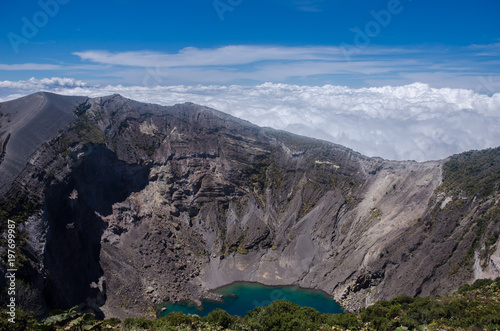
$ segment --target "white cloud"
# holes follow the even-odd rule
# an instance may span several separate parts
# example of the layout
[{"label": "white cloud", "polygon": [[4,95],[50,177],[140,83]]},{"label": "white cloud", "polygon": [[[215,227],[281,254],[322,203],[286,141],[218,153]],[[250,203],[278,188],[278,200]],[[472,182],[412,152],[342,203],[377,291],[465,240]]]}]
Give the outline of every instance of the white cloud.
[{"label": "white cloud", "polygon": [[0,70],[11,71],[22,71],[26,70],[33,71],[42,71],[59,70],[64,68],[64,67],[60,65],[44,64],[30,63],[27,63],[23,64],[0,64]]},{"label": "white cloud", "polygon": [[63,78],[57,77],[37,79],[33,77],[29,79],[24,81],[0,81],[0,88],[7,89],[14,89],[32,91],[37,91],[45,89],[51,89],[65,87],[83,87],[87,86],[87,83],[73,78]]},{"label": "white cloud", "polygon": [[[499,48],[498,44],[486,45],[472,45],[468,47],[452,47],[445,49],[430,46],[414,47],[393,47],[372,45],[364,47],[346,44],[345,47],[313,46],[290,47],[279,45],[233,45],[204,49],[188,47],[172,53],[145,51],[113,52],[105,50],[89,50],[73,53],[82,61],[90,61],[97,68],[88,67],[98,76],[102,70],[101,66],[108,66],[106,78],[116,77],[116,82],[132,85],[142,84],[146,71],[154,71],[159,85],[198,84],[238,84],[251,82],[256,85],[268,81],[286,83],[324,84],[328,82],[359,86],[381,86],[389,84],[405,85],[417,82],[422,82],[438,87],[450,87],[474,89],[479,92],[492,93],[500,91],[500,72],[495,58],[484,54],[497,54]],[[295,5],[318,5],[317,0],[296,2]],[[484,85],[484,77],[493,77],[492,82]]]},{"label": "white cloud", "polygon": [[298,47],[233,45],[210,49],[201,49],[193,47],[187,47],[174,54],[146,51],[118,52],[112,52],[100,50],[93,50],[73,53],[82,59],[98,63],[126,66],[145,67],[152,67],[207,66],[219,66],[242,65],[261,61],[280,60],[292,60],[296,61],[307,60],[339,60],[344,58],[341,49],[337,47]]},{"label": "white cloud", "polygon": [[[500,73],[498,57],[484,54],[497,54],[500,48],[499,44],[446,48],[430,46],[399,47],[370,45],[366,47],[346,44],[345,46],[306,46],[294,47],[279,45],[231,45],[214,48],[203,48],[187,47],[174,52],[145,51],[112,52],[108,50],[85,50],[73,53],[72,63],[47,64],[42,63],[0,64],[0,74],[4,71],[9,73],[9,77],[23,77],[25,71],[49,71],[43,75],[81,77],[98,84],[151,85],[240,84],[260,84],[267,82],[313,85],[334,84],[339,85],[364,86],[406,85],[416,82],[421,82],[437,87],[447,87],[473,89],[478,92],[492,94],[500,91]],[[293,5],[318,4],[317,0],[301,0]]]},{"label": "white cloud", "polygon": [[[452,154],[472,149],[500,146],[500,93],[489,96],[465,89],[433,88],[426,84],[417,83],[403,86],[390,86],[354,89],[343,86],[326,85],[322,86],[305,86],[267,83],[255,86],[244,86],[240,85],[222,86],[214,85],[178,86],[86,86],[84,82],[71,79],[53,78],[46,80],[31,80],[23,82],[0,82],[0,87],[9,87],[12,95],[3,97],[7,100],[29,92],[40,84],[55,92],[68,95],[84,95],[92,97],[119,93],[134,100],[169,105],[185,102],[193,102],[211,107],[247,120],[261,126],[266,126],[327,140],[344,145],[369,156],[379,156],[390,159],[414,159],[420,161],[444,158]],[[14,86],[20,86],[14,91]]]}]

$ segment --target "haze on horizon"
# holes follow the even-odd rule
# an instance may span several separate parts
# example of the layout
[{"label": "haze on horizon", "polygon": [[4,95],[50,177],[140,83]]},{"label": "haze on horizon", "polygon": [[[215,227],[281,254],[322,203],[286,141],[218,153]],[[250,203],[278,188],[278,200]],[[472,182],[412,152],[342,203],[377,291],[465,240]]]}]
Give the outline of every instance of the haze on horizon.
[{"label": "haze on horizon", "polygon": [[367,155],[395,159],[414,159],[420,161],[443,158],[457,152],[500,146],[500,46],[499,1],[491,0],[475,3],[420,0],[347,1],[305,0],[188,0],[183,2],[112,0],[106,2],[66,0],[23,1],[0,3],[0,102],[43,90],[62,94],[96,96],[118,93],[137,100],[167,105],[188,101],[203,104],[262,125],[328,140],[345,145]]}]

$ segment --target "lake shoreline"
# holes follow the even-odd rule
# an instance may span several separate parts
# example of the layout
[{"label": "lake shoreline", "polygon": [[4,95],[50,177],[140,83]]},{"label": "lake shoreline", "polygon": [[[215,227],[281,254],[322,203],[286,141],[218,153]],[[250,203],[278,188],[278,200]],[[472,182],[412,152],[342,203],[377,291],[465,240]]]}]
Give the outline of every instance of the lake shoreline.
[{"label": "lake shoreline", "polygon": [[210,297],[203,297],[196,301],[185,301],[173,303],[167,302],[160,306],[159,317],[164,316],[169,313],[175,311],[203,316],[218,308],[223,309],[234,315],[244,316],[247,312],[255,307],[265,306],[276,300],[284,300],[294,302],[300,305],[313,308],[321,312],[330,313],[342,313],[344,312],[339,303],[336,302],[331,295],[322,290],[305,288],[295,285],[266,285],[258,282],[236,281],[229,284],[210,290]]}]

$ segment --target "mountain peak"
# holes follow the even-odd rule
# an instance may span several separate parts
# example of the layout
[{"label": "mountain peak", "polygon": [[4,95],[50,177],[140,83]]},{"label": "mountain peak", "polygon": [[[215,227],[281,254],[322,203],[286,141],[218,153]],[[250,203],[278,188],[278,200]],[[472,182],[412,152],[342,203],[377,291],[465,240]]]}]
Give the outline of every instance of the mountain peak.
[{"label": "mountain peak", "polygon": [[[434,162],[399,162],[367,157],[339,145],[258,126],[204,106],[186,103],[167,107],[137,102],[118,95],[94,98],[37,94],[0,104],[0,129],[3,147],[0,168],[1,205],[7,216],[25,223],[27,258],[34,269],[24,282],[37,285],[39,293],[44,293],[42,306],[51,309],[69,307],[85,302],[84,308],[106,316],[126,316],[123,300],[149,306],[167,301],[197,300],[201,297],[213,297],[210,289],[237,281],[250,281],[273,285],[293,284],[323,290],[330,294],[348,310],[357,310],[371,300],[388,299],[400,295],[446,294],[482,274],[498,275],[500,251],[496,244],[500,230],[496,200],[500,200],[497,151],[477,152]],[[39,206],[37,212],[25,206]]]}]

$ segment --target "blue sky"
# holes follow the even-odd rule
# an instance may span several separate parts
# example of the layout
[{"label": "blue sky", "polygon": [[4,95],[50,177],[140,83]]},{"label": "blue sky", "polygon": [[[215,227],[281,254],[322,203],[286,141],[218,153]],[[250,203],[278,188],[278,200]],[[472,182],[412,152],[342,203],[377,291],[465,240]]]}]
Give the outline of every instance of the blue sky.
[{"label": "blue sky", "polygon": [[0,102],[43,90],[69,95],[101,96],[117,93],[136,100],[167,105],[188,101],[206,105],[258,124],[339,143],[367,155],[395,159],[432,160],[467,150],[500,146],[500,0],[461,1],[399,0],[212,0],[155,1],[145,0],[34,0],[0,1]]},{"label": "blue sky", "polygon": [[396,0],[371,1],[351,0],[186,0],[182,1],[114,0],[103,1],[59,0],[5,1],[0,3],[0,80],[14,81],[48,77],[69,77],[94,84],[150,85],[203,84],[259,84],[265,82],[317,85],[331,84],[358,87],[411,84],[418,81],[437,87],[468,88],[490,94],[500,90],[500,0],[462,1]]}]

